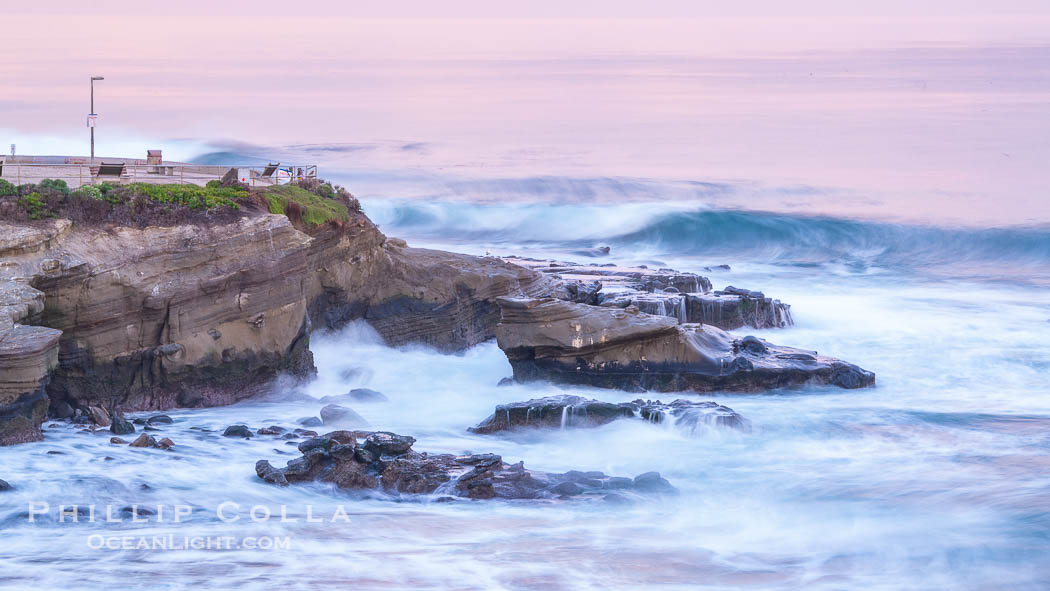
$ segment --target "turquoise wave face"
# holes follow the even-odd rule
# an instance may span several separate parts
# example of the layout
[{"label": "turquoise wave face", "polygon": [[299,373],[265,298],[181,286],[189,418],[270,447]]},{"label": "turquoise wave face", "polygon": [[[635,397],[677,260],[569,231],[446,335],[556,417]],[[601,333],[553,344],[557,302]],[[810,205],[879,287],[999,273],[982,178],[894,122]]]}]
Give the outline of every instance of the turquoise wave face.
[{"label": "turquoise wave face", "polygon": [[839,218],[731,210],[699,209],[695,205],[656,203],[592,204],[478,204],[466,202],[435,202],[367,200],[366,211],[389,233],[407,238],[441,243],[472,242],[508,247],[521,245],[582,253],[595,246],[608,245],[618,252],[629,251],[638,256],[651,256],[760,261],[788,265],[846,265],[861,269],[876,267],[911,269],[951,269],[972,274],[997,269],[997,275],[1043,273],[1050,264],[1050,226],[991,228],[965,228],[900,224]]}]

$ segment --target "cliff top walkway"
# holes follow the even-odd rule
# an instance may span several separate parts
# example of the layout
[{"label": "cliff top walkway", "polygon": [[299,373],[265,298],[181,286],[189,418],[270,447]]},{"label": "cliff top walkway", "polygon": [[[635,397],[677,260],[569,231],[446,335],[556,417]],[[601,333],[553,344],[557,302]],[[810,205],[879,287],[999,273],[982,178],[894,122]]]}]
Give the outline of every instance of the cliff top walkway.
[{"label": "cliff top walkway", "polygon": [[204,185],[213,180],[219,180],[227,175],[250,186],[265,186],[283,184],[317,176],[317,165],[272,163],[265,165],[241,165],[235,164],[213,165],[166,161],[159,158],[140,159],[128,158],[96,157],[93,166],[87,157],[59,156],[0,156],[0,178],[16,185],[39,182],[44,179],[62,179],[72,188],[106,182],[113,184],[142,183],[159,184],[187,184]]}]

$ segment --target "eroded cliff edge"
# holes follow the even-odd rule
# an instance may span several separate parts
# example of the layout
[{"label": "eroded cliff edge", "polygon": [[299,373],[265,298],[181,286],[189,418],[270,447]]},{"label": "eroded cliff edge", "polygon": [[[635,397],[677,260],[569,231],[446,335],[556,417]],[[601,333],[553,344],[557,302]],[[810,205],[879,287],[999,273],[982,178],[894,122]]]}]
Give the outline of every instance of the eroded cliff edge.
[{"label": "eroded cliff edge", "polygon": [[39,439],[39,422],[48,403],[56,417],[91,406],[125,411],[229,404],[260,392],[280,373],[304,376],[314,371],[308,338],[312,327],[335,327],[357,318],[365,318],[393,345],[419,341],[447,351],[465,348],[492,337],[500,314],[494,298],[509,295],[527,296],[548,293],[551,280],[536,272],[495,259],[408,248],[400,240],[386,238],[361,212],[347,222],[328,224],[309,234],[296,229],[286,216],[252,212],[232,222],[161,227],[75,227],[66,220],[2,226],[0,248],[0,371],[0,444]]}]

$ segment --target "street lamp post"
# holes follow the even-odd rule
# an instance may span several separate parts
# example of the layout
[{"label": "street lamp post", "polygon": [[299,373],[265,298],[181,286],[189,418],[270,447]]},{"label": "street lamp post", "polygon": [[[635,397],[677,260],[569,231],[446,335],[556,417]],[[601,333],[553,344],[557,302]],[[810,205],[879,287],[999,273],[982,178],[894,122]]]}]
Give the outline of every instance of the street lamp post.
[{"label": "street lamp post", "polygon": [[101,81],[105,78],[101,76],[92,76],[90,79],[91,90],[90,95],[90,106],[89,121],[88,121],[90,132],[90,164],[94,165],[94,128],[95,120],[92,118],[96,116],[94,109],[94,100],[93,85],[95,80]]}]

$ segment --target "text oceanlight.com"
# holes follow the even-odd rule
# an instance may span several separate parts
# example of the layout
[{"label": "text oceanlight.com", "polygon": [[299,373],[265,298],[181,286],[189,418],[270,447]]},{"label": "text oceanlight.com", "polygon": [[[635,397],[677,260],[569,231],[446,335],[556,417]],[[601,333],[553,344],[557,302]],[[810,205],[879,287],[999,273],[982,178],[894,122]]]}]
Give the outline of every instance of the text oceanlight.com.
[{"label": "text oceanlight.com", "polygon": [[182,536],[173,534],[148,536],[144,535],[108,535],[94,534],[87,537],[87,544],[89,548],[97,550],[139,550],[162,551],[197,550],[211,551],[238,550],[291,550],[291,538],[287,536]]}]

